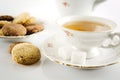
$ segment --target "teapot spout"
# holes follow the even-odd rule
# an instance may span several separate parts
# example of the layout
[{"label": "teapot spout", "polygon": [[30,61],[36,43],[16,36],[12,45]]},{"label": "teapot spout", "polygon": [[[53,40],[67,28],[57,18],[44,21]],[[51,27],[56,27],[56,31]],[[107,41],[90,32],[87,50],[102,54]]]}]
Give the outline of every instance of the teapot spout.
[{"label": "teapot spout", "polygon": [[108,0],[95,0],[95,6],[106,1]]},{"label": "teapot spout", "polygon": [[98,5],[108,0],[94,0],[93,10],[97,5]]}]

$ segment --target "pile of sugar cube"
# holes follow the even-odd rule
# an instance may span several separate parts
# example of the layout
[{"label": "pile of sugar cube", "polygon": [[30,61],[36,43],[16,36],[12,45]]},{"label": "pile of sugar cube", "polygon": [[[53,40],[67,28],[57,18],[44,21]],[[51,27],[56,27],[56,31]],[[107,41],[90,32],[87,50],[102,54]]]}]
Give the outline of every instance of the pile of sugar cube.
[{"label": "pile of sugar cube", "polygon": [[74,47],[68,46],[63,46],[65,47],[60,47],[58,51],[58,56],[65,60],[69,60],[72,62],[70,63],[76,64],[85,65],[86,61],[86,56],[87,56],[86,52],[78,50]]}]

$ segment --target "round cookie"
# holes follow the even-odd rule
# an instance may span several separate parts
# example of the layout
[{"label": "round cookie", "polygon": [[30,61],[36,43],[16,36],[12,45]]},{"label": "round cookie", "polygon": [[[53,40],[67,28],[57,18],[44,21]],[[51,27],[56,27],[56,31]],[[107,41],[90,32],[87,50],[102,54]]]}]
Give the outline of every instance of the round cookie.
[{"label": "round cookie", "polygon": [[13,23],[22,24],[23,24],[28,20],[30,16],[29,13],[23,13],[19,15],[13,20]]},{"label": "round cookie", "polygon": [[27,26],[31,24],[35,24],[36,22],[36,18],[35,17],[31,17],[27,20],[26,21],[26,22],[22,25]]},{"label": "round cookie", "polygon": [[29,42],[15,42],[11,44],[10,43],[9,52],[11,54],[13,47],[17,45],[17,44],[26,43],[32,44]]},{"label": "round cookie", "polygon": [[4,36],[2,29],[0,29],[0,36]]},{"label": "round cookie", "polygon": [[12,52],[12,56],[13,60],[20,64],[26,65],[30,65],[35,63],[39,61],[41,57],[40,50],[35,46],[31,44],[26,43],[23,43],[19,44],[13,47]]},{"label": "round cookie", "polygon": [[16,24],[12,23],[10,24],[5,24],[2,28],[3,34],[6,36],[23,36],[27,33],[26,29],[23,25],[19,24]]},{"label": "round cookie", "polygon": [[19,15],[13,20],[13,23],[21,24],[25,26],[32,24],[33,24],[37,21],[36,20],[33,16],[32,18],[29,13],[23,13]]},{"label": "round cookie", "polygon": [[2,21],[4,20],[0,21],[0,28],[1,28],[6,24],[10,24],[12,22],[6,21]]},{"label": "round cookie", "polygon": [[28,26],[26,26],[27,32],[28,35],[34,33],[38,32],[43,30],[44,28],[42,24],[32,24]]},{"label": "round cookie", "polygon": [[14,19],[15,18],[9,15],[1,15],[0,18],[0,22],[1,20],[4,21],[13,21]]}]

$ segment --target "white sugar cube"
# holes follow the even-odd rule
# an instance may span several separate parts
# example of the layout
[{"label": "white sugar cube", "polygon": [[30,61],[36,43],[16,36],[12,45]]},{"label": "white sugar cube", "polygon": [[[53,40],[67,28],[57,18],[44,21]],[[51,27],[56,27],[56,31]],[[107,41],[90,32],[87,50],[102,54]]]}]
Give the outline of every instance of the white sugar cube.
[{"label": "white sugar cube", "polygon": [[111,44],[114,46],[118,45],[120,42],[120,37],[116,35],[117,36],[114,36]]},{"label": "white sugar cube", "polygon": [[66,60],[70,59],[72,54],[72,50],[73,52],[74,48],[70,46],[65,46],[60,48],[59,48],[58,52],[58,56]]},{"label": "white sugar cube", "polygon": [[87,53],[82,51],[77,50],[72,52],[71,61],[72,63],[77,64],[84,65],[86,63],[86,59]]},{"label": "white sugar cube", "polygon": [[111,39],[107,39],[103,42],[102,46],[105,47],[109,47],[110,43],[111,45],[112,40]]}]

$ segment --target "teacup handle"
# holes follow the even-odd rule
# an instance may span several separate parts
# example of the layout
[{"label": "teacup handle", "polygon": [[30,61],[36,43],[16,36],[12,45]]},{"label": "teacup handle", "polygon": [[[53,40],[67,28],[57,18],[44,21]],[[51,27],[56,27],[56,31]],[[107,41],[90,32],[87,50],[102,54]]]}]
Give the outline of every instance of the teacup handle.
[{"label": "teacup handle", "polygon": [[103,48],[109,48],[116,47],[120,45],[120,33],[111,33],[110,35],[109,33],[109,38],[105,41],[107,42],[104,41],[102,45]]}]

